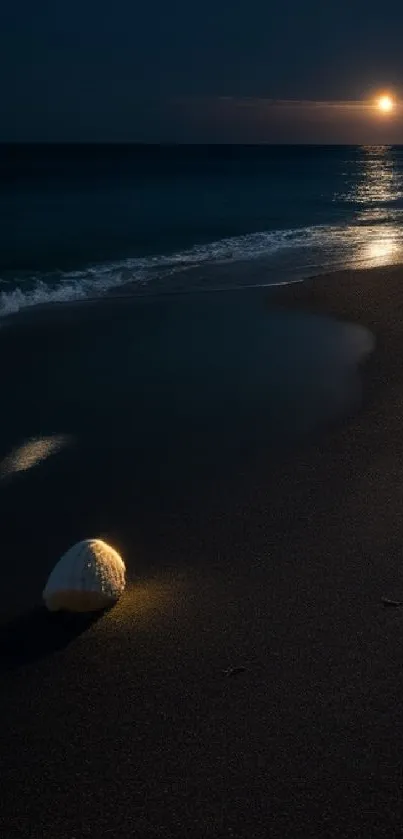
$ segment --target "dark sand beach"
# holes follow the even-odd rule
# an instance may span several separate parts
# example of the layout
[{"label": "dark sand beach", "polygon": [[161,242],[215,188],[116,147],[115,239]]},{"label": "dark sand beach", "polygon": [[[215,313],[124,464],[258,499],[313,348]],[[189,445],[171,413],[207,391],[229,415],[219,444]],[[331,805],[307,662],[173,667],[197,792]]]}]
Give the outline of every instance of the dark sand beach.
[{"label": "dark sand beach", "polygon": [[[382,597],[403,600],[402,380],[403,268],[397,267],[335,274],[276,290],[221,295],[217,319],[230,312],[245,368],[237,362],[232,382],[223,342],[222,366],[217,368],[214,339],[211,344],[213,374],[195,374],[203,333],[216,334],[199,302],[174,317],[191,322],[192,330],[177,347],[178,357],[189,347],[189,363],[172,391],[161,372],[161,351],[137,364],[135,381],[129,336],[141,336],[150,307],[162,342],[168,302],[112,300],[42,311],[8,323],[0,331],[3,378],[2,504],[1,833],[8,837],[251,837],[386,837],[401,835],[402,649],[403,609],[383,606]],[[363,398],[355,392],[356,362],[347,377],[354,387],[344,403],[334,367],[322,369],[314,349],[309,351],[318,378],[329,373],[329,405],[310,403],[301,422],[301,401],[288,404],[295,422],[283,429],[282,413],[265,421],[269,407],[259,396],[265,383],[249,375],[263,349],[264,319],[273,303],[290,318],[303,309],[365,326],[374,334],[377,346],[362,368]],[[85,535],[103,537],[120,550],[128,564],[128,590],[114,610],[89,624],[49,619],[38,606],[45,578],[62,552]],[[112,356],[120,337],[120,370],[126,358],[126,400],[117,386]],[[303,364],[303,351],[290,351],[285,376]],[[45,449],[18,450],[27,435],[42,439]],[[80,375],[93,384],[90,398],[75,385]],[[206,406],[206,394],[221,407],[213,416]],[[151,407],[165,394],[166,415]],[[43,456],[49,438],[53,453]]]}]

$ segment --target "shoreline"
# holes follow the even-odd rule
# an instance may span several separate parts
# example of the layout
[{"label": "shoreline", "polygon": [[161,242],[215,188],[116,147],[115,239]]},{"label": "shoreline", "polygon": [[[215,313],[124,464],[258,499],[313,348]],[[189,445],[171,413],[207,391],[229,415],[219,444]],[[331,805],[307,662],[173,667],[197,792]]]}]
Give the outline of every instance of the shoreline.
[{"label": "shoreline", "polygon": [[[398,312],[399,306],[403,308],[403,263],[389,266],[366,269],[354,269],[320,274],[278,290],[273,296],[276,302],[295,309],[323,315],[350,323],[362,325],[370,331],[375,340],[374,351],[370,353],[362,368],[362,373],[364,380],[364,406],[373,400],[384,379],[383,365],[388,363],[388,384],[398,375],[398,370],[394,371],[392,362],[394,354],[398,355],[401,336]],[[372,296],[379,294],[378,284],[387,281],[389,292],[382,297],[382,311],[376,309],[371,302]],[[364,288],[360,284],[360,279],[364,280]]]},{"label": "shoreline", "polygon": [[[52,314],[56,317],[74,313],[79,314],[86,311],[99,312],[112,307],[119,309],[126,304],[143,305],[172,300],[172,298],[183,299],[220,295],[232,296],[241,293],[253,295],[266,295],[267,301],[279,302],[290,307],[297,307],[324,316],[345,318],[349,322],[360,321],[371,329],[375,321],[367,313],[368,323],[360,307],[354,304],[354,294],[349,295],[347,305],[329,297],[329,285],[342,281],[342,290],[344,295],[348,289],[345,279],[364,275],[376,281],[387,275],[389,280],[399,276],[403,268],[403,262],[382,266],[372,267],[340,268],[290,280],[267,284],[261,282],[249,285],[238,285],[213,288],[181,288],[168,291],[158,290],[144,293],[124,291],[124,285],[109,290],[103,294],[63,301],[35,304],[0,317],[0,328],[39,324],[47,320],[47,316]],[[317,286],[318,282],[323,288],[321,293]],[[244,266],[246,271],[249,263],[245,262]],[[230,266],[224,265],[225,270],[229,270]]]},{"label": "shoreline", "polygon": [[[403,466],[401,354],[403,347],[403,266],[389,268],[339,272],[257,293],[262,302],[324,314],[363,325],[375,335],[376,349],[364,363],[364,404],[355,414],[305,440],[277,462],[266,449],[223,480],[217,477],[183,506],[168,506],[153,523],[136,519],[136,498],[127,486],[124,521],[117,546],[134,562],[128,592],[112,612],[77,637],[62,636],[51,650],[42,624],[34,614],[7,629],[6,648],[13,665],[3,670],[0,710],[5,729],[4,820],[6,835],[53,837],[127,835],[175,837],[261,839],[300,835],[336,837],[399,835],[401,802],[400,694],[403,687],[401,660],[402,610],[383,608],[381,596],[403,599],[402,550],[403,538],[401,470]],[[86,527],[104,519],[112,537],[113,508],[94,511],[83,486],[79,513]],[[21,578],[28,583],[41,559],[38,553],[17,556]],[[22,528],[18,510],[28,496],[23,480],[14,490],[15,528]],[[71,463],[67,460],[58,488],[63,505]],[[108,479],[117,486],[121,472],[117,461]],[[70,461],[86,471],[84,451]],[[107,315],[109,298],[92,310]],[[43,311],[36,322],[57,326]],[[67,322],[78,310],[74,306],[62,315]],[[91,466],[101,478],[103,462]],[[38,497],[38,515],[47,522]],[[10,330],[0,330],[0,344]],[[227,672],[241,667],[233,679]],[[153,492],[152,482],[141,491]]]},{"label": "shoreline", "polygon": [[[273,288],[277,289],[294,283],[283,282],[276,285],[259,284],[244,286],[173,290],[165,292],[159,290],[154,292],[141,294],[137,292],[120,293],[117,289],[109,291],[105,294],[85,297],[61,302],[43,303],[27,306],[15,312],[0,317],[0,329],[7,328],[21,327],[27,325],[35,326],[47,321],[47,316],[53,314],[56,319],[60,316],[65,319],[71,314],[81,314],[91,312],[107,313],[103,310],[114,308],[120,309],[126,304],[137,305],[144,305],[162,302],[169,302],[172,298],[185,299],[221,295],[225,294],[230,296],[243,292],[247,294],[263,294]],[[296,279],[295,283],[305,282]]]}]

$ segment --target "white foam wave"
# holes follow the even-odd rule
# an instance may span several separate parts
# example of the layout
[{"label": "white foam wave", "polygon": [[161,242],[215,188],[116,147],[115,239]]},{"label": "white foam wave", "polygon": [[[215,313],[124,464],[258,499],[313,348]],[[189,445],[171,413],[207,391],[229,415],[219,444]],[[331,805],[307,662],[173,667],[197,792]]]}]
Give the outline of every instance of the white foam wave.
[{"label": "white foam wave", "polygon": [[319,228],[303,228],[296,230],[283,230],[271,232],[261,232],[228,238],[173,253],[130,259],[119,262],[93,265],[83,270],[29,277],[23,280],[16,278],[11,284],[1,279],[3,286],[11,285],[10,291],[6,288],[0,292],[0,317],[14,314],[24,308],[51,303],[61,303],[101,295],[108,290],[130,283],[132,289],[136,285],[141,289],[156,280],[167,279],[167,286],[169,290],[169,278],[179,270],[209,263],[228,262],[254,259],[269,256],[282,249],[293,247],[303,247],[318,234]]},{"label": "white foam wave", "polygon": [[[322,268],[331,267],[337,257],[347,261],[349,257],[359,261],[371,257],[372,261],[389,258],[393,250],[402,246],[402,233],[397,243],[395,226],[385,225],[380,232],[379,226],[318,226],[257,233],[227,238],[173,253],[131,259],[115,262],[93,265],[84,270],[37,276],[22,280],[15,279],[9,288],[0,292],[0,317],[16,313],[22,309],[42,304],[59,303],[101,295],[111,289],[129,285],[132,293],[136,287],[141,291],[145,288],[169,291],[172,286],[172,278],[181,277],[186,286],[187,281],[186,270],[198,266],[215,265],[267,259],[267,268],[273,255],[294,251],[300,254],[299,267],[314,268],[308,257],[300,256],[309,249],[309,254],[315,252]],[[275,282],[282,282],[280,272]],[[187,288],[192,289],[190,278]]]},{"label": "white foam wave", "polygon": [[0,316],[4,316],[16,313],[24,308],[51,302],[64,302],[87,297],[85,291],[79,284],[63,284],[58,287],[52,288],[47,286],[45,282],[38,280],[30,290],[24,290],[24,288],[17,287],[10,291],[0,293]]}]

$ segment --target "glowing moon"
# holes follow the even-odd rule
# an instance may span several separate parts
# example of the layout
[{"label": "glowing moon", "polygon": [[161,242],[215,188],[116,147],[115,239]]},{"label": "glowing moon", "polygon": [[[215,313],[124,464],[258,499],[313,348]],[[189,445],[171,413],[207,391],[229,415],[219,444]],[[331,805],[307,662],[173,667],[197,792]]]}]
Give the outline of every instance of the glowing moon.
[{"label": "glowing moon", "polygon": [[379,110],[383,113],[390,113],[394,108],[395,104],[391,96],[386,94],[379,97],[377,101],[377,105]]}]

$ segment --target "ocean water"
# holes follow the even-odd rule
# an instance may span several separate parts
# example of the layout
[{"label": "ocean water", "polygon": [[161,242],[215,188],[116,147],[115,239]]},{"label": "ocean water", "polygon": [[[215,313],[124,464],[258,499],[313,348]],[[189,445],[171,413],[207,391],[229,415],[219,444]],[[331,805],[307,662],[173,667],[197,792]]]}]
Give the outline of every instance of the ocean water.
[{"label": "ocean water", "polygon": [[343,266],[374,266],[401,261],[403,253],[403,147],[237,146],[4,146],[0,147],[0,317],[39,303],[59,302],[112,293],[153,294],[284,283]]}]

